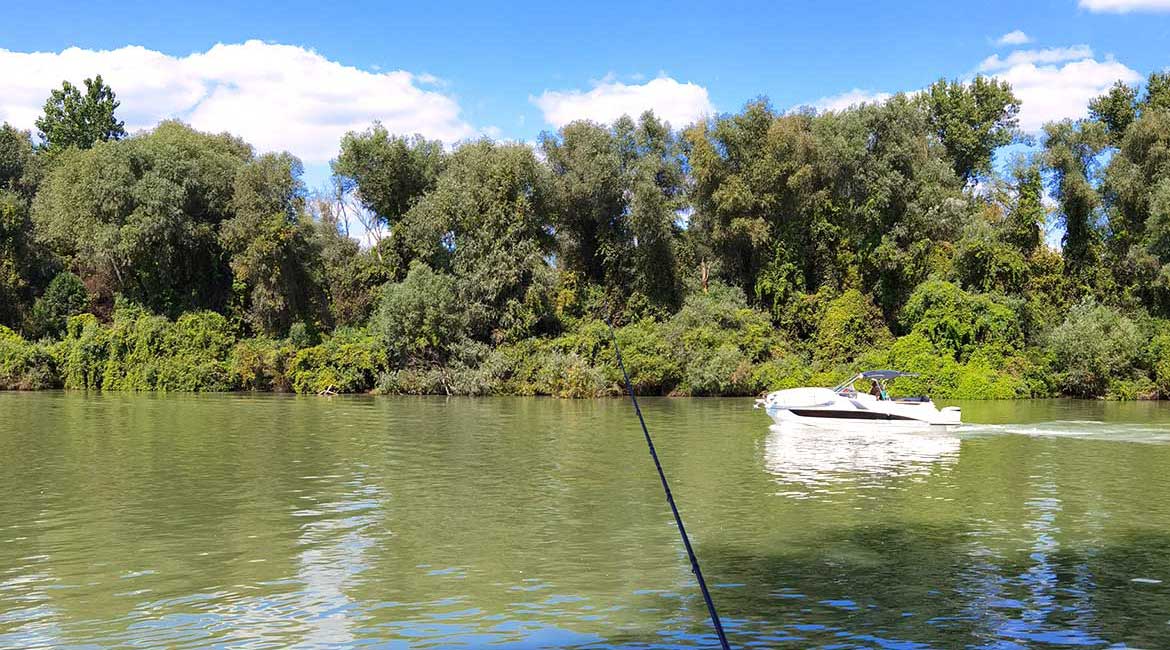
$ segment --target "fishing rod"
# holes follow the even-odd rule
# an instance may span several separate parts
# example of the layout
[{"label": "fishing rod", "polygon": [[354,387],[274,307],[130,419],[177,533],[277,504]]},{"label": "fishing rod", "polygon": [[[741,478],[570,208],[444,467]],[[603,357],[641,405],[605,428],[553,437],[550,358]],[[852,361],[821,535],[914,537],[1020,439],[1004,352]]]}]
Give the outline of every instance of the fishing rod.
[{"label": "fishing rod", "polygon": [[656,468],[667,500],[669,504],[678,530],[690,561],[692,572],[696,578],[709,613],[711,621],[723,650],[731,650],[714,603],[702,574],[698,559],[693,549],[663,469],[634,392],[629,375],[624,365],[615,331],[608,317],[605,321],[610,332],[618,363],[623,375],[626,389],[635,409],[651,456]]}]

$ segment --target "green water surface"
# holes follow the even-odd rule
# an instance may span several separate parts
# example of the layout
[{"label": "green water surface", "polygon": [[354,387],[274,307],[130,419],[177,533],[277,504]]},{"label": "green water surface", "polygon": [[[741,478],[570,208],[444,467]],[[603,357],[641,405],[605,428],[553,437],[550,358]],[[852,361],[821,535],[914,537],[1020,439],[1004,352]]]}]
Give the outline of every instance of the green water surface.
[{"label": "green water surface", "polygon": [[[715,640],[631,408],[622,400],[482,399],[0,393],[0,648],[185,648],[710,647]],[[910,434],[777,428],[747,400],[645,399],[642,405],[734,646],[740,647],[844,648],[1170,648],[1170,404],[1053,401],[962,404],[968,425],[950,433]]]}]

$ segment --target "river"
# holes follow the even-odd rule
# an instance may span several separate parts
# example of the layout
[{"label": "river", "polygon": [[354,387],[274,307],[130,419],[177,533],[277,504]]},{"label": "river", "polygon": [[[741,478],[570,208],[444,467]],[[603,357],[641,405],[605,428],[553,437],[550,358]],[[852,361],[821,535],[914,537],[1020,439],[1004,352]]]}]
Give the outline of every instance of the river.
[{"label": "river", "polygon": [[[0,393],[0,648],[446,648],[450,647],[573,648],[711,647],[715,639],[631,408],[624,400],[481,399],[47,393]],[[645,399],[642,406],[734,647],[849,648],[1170,648],[1170,404],[1037,401],[962,404],[967,425],[953,433],[864,435],[778,429],[746,399]]]}]

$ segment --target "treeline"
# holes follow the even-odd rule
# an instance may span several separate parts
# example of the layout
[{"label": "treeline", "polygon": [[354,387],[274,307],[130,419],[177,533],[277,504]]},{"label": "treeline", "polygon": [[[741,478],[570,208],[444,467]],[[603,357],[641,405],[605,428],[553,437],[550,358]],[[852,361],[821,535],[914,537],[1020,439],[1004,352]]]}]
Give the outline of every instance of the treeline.
[{"label": "treeline", "polygon": [[[920,372],[917,389],[945,398],[1000,398],[1059,395],[1132,399],[1170,396],[1170,74],[1155,73],[1139,88],[1118,84],[1091,104],[1090,118],[1048,124],[1032,152],[996,169],[992,156],[1003,146],[1032,139],[1016,126],[1020,104],[1006,83],[979,77],[967,83],[940,81],[921,93],[837,112],[776,112],[765,100],[678,131],[649,113],[606,125],[576,121],[532,146],[483,139],[455,145],[391,134],[379,125],[343,137],[329,190],[308,192],[296,157],[286,154],[259,154],[235,136],[201,133],[175,121],[129,137],[116,117],[117,99],[99,78],[52,92],[34,135],[5,124],[0,131],[0,387],[123,390],[236,390],[592,396],[618,393],[619,378],[605,320],[615,323],[636,388],[645,394],[744,395],[792,385],[829,385],[865,366]],[[1059,251],[1046,244],[1045,224],[1055,222],[1063,234]]]}]

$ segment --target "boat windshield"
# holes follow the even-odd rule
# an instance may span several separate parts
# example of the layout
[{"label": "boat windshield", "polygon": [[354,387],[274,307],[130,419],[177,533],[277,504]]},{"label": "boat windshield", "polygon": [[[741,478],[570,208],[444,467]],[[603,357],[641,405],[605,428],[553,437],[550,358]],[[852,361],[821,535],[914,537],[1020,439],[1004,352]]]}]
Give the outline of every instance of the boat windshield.
[{"label": "boat windshield", "polygon": [[896,378],[906,376],[912,377],[916,374],[890,370],[876,370],[859,373],[836,387],[832,390],[839,394],[857,394],[854,384],[858,381],[863,379],[872,382],[875,391],[871,393],[882,399],[890,399],[887,390],[887,382]]}]

